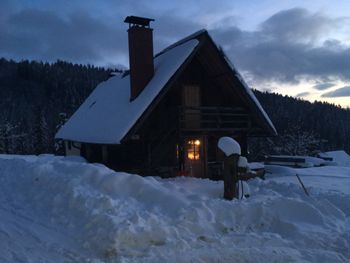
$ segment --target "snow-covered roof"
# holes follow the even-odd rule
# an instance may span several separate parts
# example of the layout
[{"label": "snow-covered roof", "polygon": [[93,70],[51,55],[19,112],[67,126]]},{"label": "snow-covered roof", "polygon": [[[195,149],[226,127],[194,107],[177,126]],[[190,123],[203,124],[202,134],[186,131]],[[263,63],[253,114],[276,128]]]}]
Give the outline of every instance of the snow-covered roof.
[{"label": "snow-covered roof", "polygon": [[122,76],[115,76],[100,84],[96,88],[62,128],[56,133],[56,138],[82,142],[114,144],[119,144],[123,138],[132,127],[170,79],[190,55],[199,42],[195,38],[176,46],[157,56],[154,60],[155,73],[151,80],[137,98],[130,102],[130,80],[128,75],[123,78]]},{"label": "snow-covered roof", "polygon": [[[182,39],[166,48],[155,56],[154,61],[155,72],[153,77],[137,98],[130,102],[130,75],[117,75],[98,85],[92,93],[59,131],[56,135],[57,138],[73,141],[106,144],[119,144],[125,136],[140,118],[172,77],[179,69],[193,52],[198,45],[201,35],[205,34],[209,37],[213,44],[217,47],[206,30],[200,30],[187,37]],[[225,60],[231,68],[235,78],[237,78],[241,84],[242,92],[247,96],[251,106],[261,116],[271,133],[277,134],[276,130],[268,116],[253,93],[228,58],[222,53]]]}]

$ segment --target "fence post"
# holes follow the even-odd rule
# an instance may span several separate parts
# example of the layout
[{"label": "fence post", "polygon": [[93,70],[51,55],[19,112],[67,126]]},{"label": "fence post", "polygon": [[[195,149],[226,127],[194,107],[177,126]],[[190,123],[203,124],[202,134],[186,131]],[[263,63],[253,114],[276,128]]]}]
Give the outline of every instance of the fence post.
[{"label": "fence post", "polygon": [[228,137],[221,137],[218,142],[218,148],[225,154],[224,167],[224,198],[231,201],[235,197],[237,197],[238,169],[238,162],[241,152],[241,148],[238,142],[232,138]]},{"label": "fence post", "polygon": [[233,154],[225,158],[224,163],[224,198],[228,200],[232,200],[233,198],[237,197],[237,192],[238,172],[238,163],[239,155],[237,154]]}]

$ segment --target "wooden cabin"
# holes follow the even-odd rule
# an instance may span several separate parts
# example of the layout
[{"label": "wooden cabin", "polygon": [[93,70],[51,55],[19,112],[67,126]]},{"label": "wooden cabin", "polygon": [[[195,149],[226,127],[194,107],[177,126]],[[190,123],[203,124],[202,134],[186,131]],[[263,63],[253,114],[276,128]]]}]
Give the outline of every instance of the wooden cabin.
[{"label": "wooden cabin", "polygon": [[223,52],[215,43],[206,30],[199,31],[175,43],[153,56],[153,31],[150,27],[151,19],[131,16],[124,19],[128,25],[130,70],[123,74],[112,77],[98,86],[58,132],[56,138],[65,140],[66,155],[81,155],[89,161],[102,163],[116,170],[138,173],[144,175],[157,175],[166,176],[185,175],[215,179],[223,157],[217,147],[218,139],[223,136],[231,136],[240,143],[243,155],[247,153],[247,137],[276,136],[276,131],[272,123],[251,90]]}]

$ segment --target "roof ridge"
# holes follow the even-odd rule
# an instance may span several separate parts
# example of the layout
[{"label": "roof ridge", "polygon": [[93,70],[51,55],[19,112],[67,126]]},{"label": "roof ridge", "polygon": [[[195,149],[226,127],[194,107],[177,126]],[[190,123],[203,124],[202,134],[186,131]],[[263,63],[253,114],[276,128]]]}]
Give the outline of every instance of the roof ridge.
[{"label": "roof ridge", "polygon": [[201,29],[179,40],[165,48],[161,51],[157,53],[154,57],[155,58],[174,48],[175,47],[185,43],[186,42],[193,39],[198,37],[200,35],[209,32],[205,29]]},{"label": "roof ridge", "polygon": [[[165,48],[161,51],[154,55],[153,59],[154,59],[159,56],[180,45],[185,43],[188,42],[188,41],[198,37],[199,35],[207,33],[209,34],[207,30],[205,29],[201,29],[179,40]],[[126,69],[128,70],[125,70],[123,74],[122,73],[122,78],[130,74],[130,69]]]}]

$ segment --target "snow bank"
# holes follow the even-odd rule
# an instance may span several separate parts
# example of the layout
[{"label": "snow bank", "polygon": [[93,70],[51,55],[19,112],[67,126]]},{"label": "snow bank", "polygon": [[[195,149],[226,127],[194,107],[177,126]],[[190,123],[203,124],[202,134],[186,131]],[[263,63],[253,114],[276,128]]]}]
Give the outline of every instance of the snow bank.
[{"label": "snow bank", "polygon": [[[0,258],[1,262],[183,262],[343,262],[350,258],[350,220],[350,176],[317,177],[317,180],[304,182],[310,191],[311,198],[307,197],[292,176],[275,176],[264,181],[257,179],[249,182],[251,198],[242,200],[227,201],[222,198],[223,190],[222,182],[191,178],[162,179],[114,172],[101,165],[70,161],[58,158],[35,157],[37,158],[0,158]],[[326,184],[336,183],[345,187],[331,190],[317,186],[309,187],[317,181],[322,181]],[[336,173],[345,175],[349,170],[333,167],[338,169]],[[300,176],[312,180],[315,176]]]},{"label": "snow bank", "polygon": [[328,162],[320,158],[308,156],[303,157],[305,158],[306,167],[320,166],[328,164],[326,163]]},{"label": "snow bank", "polygon": [[333,162],[334,161],[340,166],[345,166],[350,167],[350,157],[345,151],[339,150],[341,151],[332,151],[324,153],[325,155],[333,158]]},{"label": "snow bank", "polygon": [[330,162],[320,158],[308,156],[304,156],[292,155],[294,156],[288,155],[269,155],[265,161],[265,163],[273,165],[290,166],[295,166],[307,168],[317,166],[328,165],[332,164]]},{"label": "snow bank", "polygon": [[253,163],[248,163],[248,166],[250,170],[254,170],[263,169],[265,168],[265,165],[263,163],[255,162],[251,162]]}]

